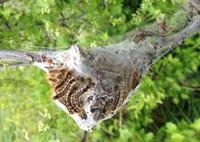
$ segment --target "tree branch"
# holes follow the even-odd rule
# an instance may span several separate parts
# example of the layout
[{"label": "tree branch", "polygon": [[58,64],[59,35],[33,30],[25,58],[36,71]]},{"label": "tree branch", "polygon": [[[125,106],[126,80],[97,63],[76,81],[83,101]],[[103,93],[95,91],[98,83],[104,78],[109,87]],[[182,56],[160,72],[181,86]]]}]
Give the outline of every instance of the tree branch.
[{"label": "tree branch", "polygon": [[26,64],[31,64],[36,61],[40,61],[41,60],[41,56],[37,53],[30,52],[20,51],[11,51],[3,50],[1,51],[0,52],[0,61],[13,62],[18,62]]},{"label": "tree branch", "polygon": [[[200,13],[199,15],[200,9],[200,1],[198,0],[189,0],[188,3],[187,11],[184,11],[187,9],[182,9],[177,12],[174,16],[170,17],[168,21],[164,21],[164,23],[161,23],[155,22],[149,25],[147,25],[141,28],[136,29],[125,34],[121,37],[121,39],[134,38],[132,39],[136,42],[143,42],[144,40],[145,39],[156,48],[157,52],[157,57],[160,57],[166,54],[175,47],[182,44],[183,43],[185,39],[189,38],[194,35],[200,32]],[[161,28],[164,28],[165,33],[164,37],[160,31],[164,29]],[[162,26],[159,25],[162,24]]]},{"label": "tree branch", "polygon": [[184,28],[184,29],[177,33],[171,35],[164,38],[161,38],[163,37],[157,39],[154,43],[152,43],[154,47],[156,47],[158,51],[157,50],[158,57],[160,57],[166,54],[167,53],[176,46],[182,44],[186,38],[189,38],[194,35],[198,33],[199,31],[200,33],[200,15],[195,17],[194,18],[188,25],[188,26]]}]

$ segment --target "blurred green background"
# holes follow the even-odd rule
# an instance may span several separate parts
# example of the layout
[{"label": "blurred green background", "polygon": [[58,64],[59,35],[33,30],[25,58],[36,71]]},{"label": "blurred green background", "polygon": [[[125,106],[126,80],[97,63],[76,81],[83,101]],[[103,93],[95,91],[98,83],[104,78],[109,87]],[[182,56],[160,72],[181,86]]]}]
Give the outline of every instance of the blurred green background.
[{"label": "blurred green background", "polygon": [[[77,43],[83,47],[93,47],[103,45],[111,44],[110,37],[116,36],[124,33],[130,30],[156,20],[161,15],[169,16],[174,14],[182,5],[183,0],[87,0],[0,0],[0,49],[19,50],[47,50],[45,49],[57,50],[67,48],[73,43]],[[184,142],[200,142],[200,41],[199,34],[191,39],[189,39],[181,46],[171,52],[154,65],[152,69],[144,79],[136,93],[131,99],[127,107],[111,119],[103,122],[91,133],[88,136],[88,142]],[[46,74],[35,67],[34,66],[6,69],[0,72],[0,142],[79,142],[82,132],[71,118],[60,109],[55,106],[51,99],[51,90],[46,78]]]}]

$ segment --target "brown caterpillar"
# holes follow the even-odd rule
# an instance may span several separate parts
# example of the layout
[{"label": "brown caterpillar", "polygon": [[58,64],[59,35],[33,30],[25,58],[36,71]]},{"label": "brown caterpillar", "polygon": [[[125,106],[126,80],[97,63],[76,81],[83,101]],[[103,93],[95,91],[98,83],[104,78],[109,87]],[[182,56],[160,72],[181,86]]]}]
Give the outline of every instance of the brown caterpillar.
[{"label": "brown caterpillar", "polygon": [[55,94],[53,97],[54,100],[58,100],[64,105],[65,105],[70,114],[78,113],[81,118],[85,119],[88,117],[87,116],[83,108],[82,108],[84,104],[84,97],[82,98],[80,97],[84,94],[95,85],[93,83],[91,78],[78,75],[73,71],[68,68],[63,68],[65,69],[50,69],[49,71],[49,75],[48,79],[52,87]]}]

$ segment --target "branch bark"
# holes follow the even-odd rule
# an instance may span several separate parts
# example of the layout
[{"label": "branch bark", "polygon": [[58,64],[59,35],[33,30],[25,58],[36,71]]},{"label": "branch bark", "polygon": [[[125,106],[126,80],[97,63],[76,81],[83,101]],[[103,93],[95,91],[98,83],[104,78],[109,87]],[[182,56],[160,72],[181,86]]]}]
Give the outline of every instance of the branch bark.
[{"label": "branch bark", "polygon": [[[179,10],[171,17],[169,17],[169,19],[165,21],[166,20],[162,21],[165,23],[158,23],[156,20],[154,23],[140,27],[128,32],[123,35],[115,37],[110,40],[115,41],[119,41],[127,39],[133,39],[137,42],[143,42],[144,40],[145,39],[155,47],[158,49],[158,55],[161,56],[165,55],[167,53],[175,47],[182,44],[186,38],[189,38],[194,35],[200,32],[200,2],[199,0],[188,0],[187,6]],[[164,28],[165,35],[162,35],[161,31],[164,30],[161,28]]]},{"label": "branch bark", "polygon": [[159,38],[153,43],[151,44],[157,48],[158,52],[158,57],[160,57],[164,55],[174,48],[175,47],[179,45],[183,44],[184,40],[187,38],[189,38],[194,35],[198,33],[199,31],[200,33],[200,15],[199,15],[195,17],[194,17],[192,21],[183,29],[177,33],[171,35],[164,38]]}]

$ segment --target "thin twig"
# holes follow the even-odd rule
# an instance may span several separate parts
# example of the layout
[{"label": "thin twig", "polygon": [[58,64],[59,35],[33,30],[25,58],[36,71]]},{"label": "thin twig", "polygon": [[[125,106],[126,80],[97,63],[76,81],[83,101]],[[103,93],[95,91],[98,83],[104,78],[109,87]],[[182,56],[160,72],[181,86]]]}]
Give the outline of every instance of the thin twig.
[{"label": "thin twig", "polygon": [[122,109],[121,111],[120,109],[119,116],[119,126],[120,130],[122,127],[123,115]]},{"label": "thin twig", "polygon": [[87,131],[83,131],[83,135],[81,141],[82,142],[86,142],[87,140]]},{"label": "thin twig", "polygon": [[102,130],[106,133],[111,136],[115,136],[115,134],[111,132],[104,128],[101,128],[101,130]]}]

